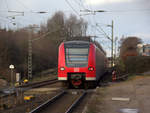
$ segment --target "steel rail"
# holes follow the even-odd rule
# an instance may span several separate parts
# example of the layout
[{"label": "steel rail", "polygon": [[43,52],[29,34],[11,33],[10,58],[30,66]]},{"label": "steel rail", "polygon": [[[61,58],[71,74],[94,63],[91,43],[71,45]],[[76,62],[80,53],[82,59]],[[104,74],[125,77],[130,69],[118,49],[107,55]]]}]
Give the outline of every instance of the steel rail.
[{"label": "steel rail", "polygon": [[77,106],[79,103],[79,101],[80,103],[82,99],[86,96],[87,92],[86,91],[73,103],[65,113],[72,113],[75,108],[76,106],[77,108]]},{"label": "steel rail", "polygon": [[36,108],[34,109],[30,112],[28,113],[39,113],[46,108],[51,104],[54,102],[66,93],[67,92],[63,91],[62,92],[50,99],[45,102]]},{"label": "steel rail", "polygon": [[31,87],[33,84],[33,86],[39,84],[46,83],[44,84],[48,83],[46,82],[57,81],[56,77],[55,79],[47,80],[38,82],[26,84],[27,85],[18,86],[17,88],[27,87]]},{"label": "steel rail", "polygon": [[[38,84],[31,86],[32,88],[37,88],[37,87],[45,86],[46,85],[55,83],[59,81],[56,79],[45,82],[44,81]],[[29,87],[30,87],[30,86]]]}]

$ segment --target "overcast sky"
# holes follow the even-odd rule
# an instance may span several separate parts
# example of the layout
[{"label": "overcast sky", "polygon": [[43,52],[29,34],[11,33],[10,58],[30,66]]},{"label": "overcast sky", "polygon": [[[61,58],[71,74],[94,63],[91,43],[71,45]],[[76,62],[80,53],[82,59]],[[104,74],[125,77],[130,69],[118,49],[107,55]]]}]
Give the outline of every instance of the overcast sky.
[{"label": "overcast sky", "polygon": [[[82,17],[83,18],[89,23],[88,31],[88,35],[95,35],[100,37],[102,38],[97,39],[102,45],[109,53],[110,55],[109,47],[110,49],[110,41],[103,36],[98,30],[100,28],[96,27],[96,23],[100,25],[103,30],[110,36],[111,36],[111,28],[106,26],[106,25],[110,25],[112,20],[114,21],[114,37],[118,37],[120,39],[124,34],[125,38],[127,36],[136,36],[140,38],[145,42],[143,43],[150,43],[150,0],[0,0],[0,25],[4,27],[10,27],[15,29],[18,28],[31,24],[36,24],[45,23],[47,19],[51,17],[55,12],[60,10],[65,12],[66,16],[67,16],[72,13],[76,15],[77,15],[78,18]],[[80,12],[80,10],[86,10],[84,9],[94,10],[92,11],[100,10],[104,10],[109,12],[99,13],[95,13],[95,15],[90,14],[88,15],[84,15],[88,13],[84,12]],[[8,10],[13,11],[21,11],[25,12],[24,16],[22,16],[18,13],[9,13],[7,12]],[[31,11],[46,11],[49,13],[45,14],[41,14],[31,13]],[[12,15],[19,15],[21,16],[15,16],[15,20],[10,19],[9,15],[10,16],[14,16]],[[11,24],[15,22],[17,24],[15,27]]]}]

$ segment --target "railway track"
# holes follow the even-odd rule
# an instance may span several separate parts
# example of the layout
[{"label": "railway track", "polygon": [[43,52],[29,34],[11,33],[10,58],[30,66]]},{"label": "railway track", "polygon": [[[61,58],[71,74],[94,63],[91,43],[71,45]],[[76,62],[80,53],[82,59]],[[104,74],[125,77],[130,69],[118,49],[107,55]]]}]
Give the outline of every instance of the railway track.
[{"label": "railway track", "polygon": [[27,84],[13,88],[10,88],[5,91],[6,93],[6,91],[10,94],[2,94],[0,95],[1,99],[3,97],[5,97],[16,94],[16,90],[18,90],[18,89],[22,91],[26,91],[33,88],[36,88],[48,85],[53,84],[57,82],[60,82],[56,79],[51,79],[53,80],[49,80],[38,82]]},{"label": "railway track", "polygon": [[86,95],[88,93],[85,91],[81,92],[77,92],[74,94],[70,93],[66,91],[63,91],[61,92],[57,95],[52,98],[51,98],[42,104],[38,106],[38,107],[34,109],[30,112],[28,113],[72,113],[82,100]]},{"label": "railway track", "polygon": [[48,80],[40,82],[32,83],[33,84],[28,84],[14,88],[10,88],[5,91],[8,93],[1,93],[0,96],[0,106],[12,104],[10,103],[13,103],[15,97],[16,99],[16,96],[21,95],[18,93],[22,93],[21,94],[26,91],[33,88],[43,87],[44,86],[53,84],[59,81],[56,79],[51,79],[53,80]]},{"label": "railway track", "polygon": [[16,88],[29,88],[27,87],[34,88],[41,87],[46,85],[53,84],[59,81],[56,79],[52,79],[50,80],[49,80],[38,82],[26,84],[18,87]]}]

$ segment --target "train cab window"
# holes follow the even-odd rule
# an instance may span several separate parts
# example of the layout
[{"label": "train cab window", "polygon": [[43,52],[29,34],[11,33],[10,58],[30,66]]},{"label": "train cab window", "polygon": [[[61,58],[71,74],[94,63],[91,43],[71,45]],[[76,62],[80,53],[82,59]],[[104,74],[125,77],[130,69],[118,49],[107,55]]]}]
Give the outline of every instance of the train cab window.
[{"label": "train cab window", "polygon": [[66,55],[66,65],[69,67],[86,67],[88,64],[88,57],[89,49],[87,48],[66,48],[66,53],[65,51]]}]

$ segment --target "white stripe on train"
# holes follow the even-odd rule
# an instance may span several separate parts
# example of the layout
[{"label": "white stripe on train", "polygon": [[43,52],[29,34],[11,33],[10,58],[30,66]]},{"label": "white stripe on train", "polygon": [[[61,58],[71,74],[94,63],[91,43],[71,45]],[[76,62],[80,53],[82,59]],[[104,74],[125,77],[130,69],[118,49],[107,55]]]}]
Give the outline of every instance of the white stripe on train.
[{"label": "white stripe on train", "polygon": [[[86,79],[87,81],[92,80],[96,80],[96,77],[86,77]],[[58,80],[67,80],[67,77],[58,77]]]}]

